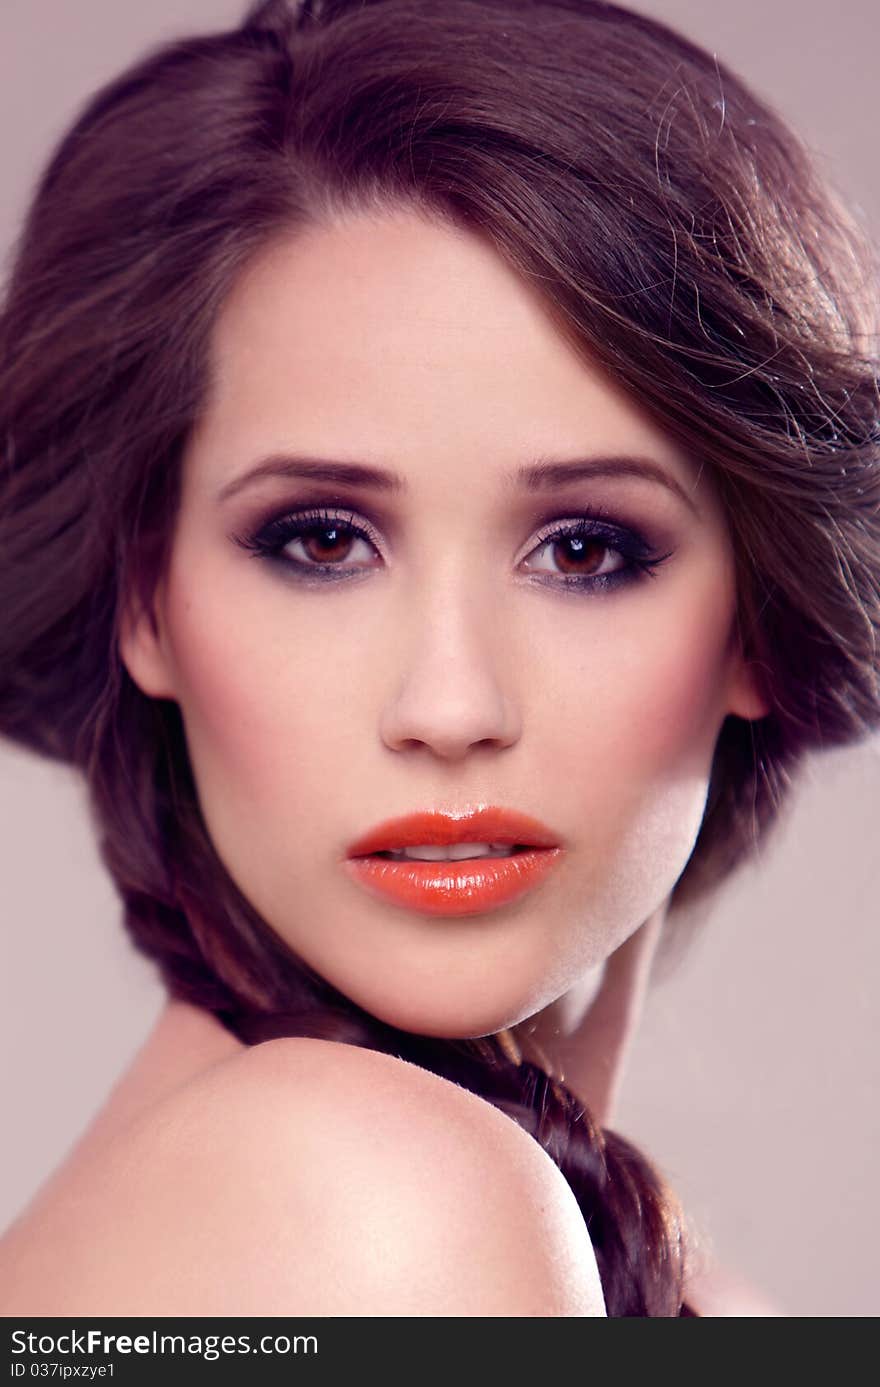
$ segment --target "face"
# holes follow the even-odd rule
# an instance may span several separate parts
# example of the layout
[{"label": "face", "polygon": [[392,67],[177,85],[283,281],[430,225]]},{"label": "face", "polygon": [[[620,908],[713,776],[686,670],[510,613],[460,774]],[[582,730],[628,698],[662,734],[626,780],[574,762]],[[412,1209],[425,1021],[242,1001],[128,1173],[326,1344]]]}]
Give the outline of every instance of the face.
[{"label": "face", "polygon": [[[688,859],[702,820],[715,741],[727,713],[756,718],[766,712],[735,644],[733,559],[723,513],[708,480],[639,410],[560,336],[534,292],[480,239],[401,210],[355,217],[277,241],[251,264],[227,300],[214,328],[212,392],[184,458],[182,499],[169,562],[151,618],[131,618],[121,644],[126,667],[145,693],[179,703],[203,816],[218,853],[240,890],[297,955],[355,1002],[390,1024],[427,1035],[477,1036],[517,1023],[565,993],[662,906]],[[482,803],[513,808],[543,821],[561,847],[550,874],[516,900],[455,916],[440,916],[368,893],[342,866],[351,842],[385,819],[426,810],[462,811]],[[299,475],[292,464],[302,458],[367,465],[398,477],[396,488]],[[650,462],[667,483],[620,469],[620,458]],[[247,478],[261,460],[286,456],[287,472]],[[518,474],[538,464],[563,464],[528,486]]]}]

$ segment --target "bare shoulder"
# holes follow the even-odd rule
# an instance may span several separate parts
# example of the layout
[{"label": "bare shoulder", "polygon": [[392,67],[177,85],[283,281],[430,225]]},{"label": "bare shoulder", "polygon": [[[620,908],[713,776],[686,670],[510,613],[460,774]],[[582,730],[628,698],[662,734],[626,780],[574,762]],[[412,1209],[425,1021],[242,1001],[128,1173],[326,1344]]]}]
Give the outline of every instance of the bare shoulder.
[{"label": "bare shoulder", "polygon": [[[0,1248],[0,1312],[41,1314],[252,1315],[448,1315],[587,1316],[604,1314],[600,1282],[586,1227],[568,1184],[542,1148],[512,1120],[473,1093],[395,1057],[329,1041],[290,1037],[248,1048],[197,1077],[132,1123],[56,1209],[47,1204],[40,1222],[9,1234]],[[64,1242],[65,1262],[49,1254]]]}]

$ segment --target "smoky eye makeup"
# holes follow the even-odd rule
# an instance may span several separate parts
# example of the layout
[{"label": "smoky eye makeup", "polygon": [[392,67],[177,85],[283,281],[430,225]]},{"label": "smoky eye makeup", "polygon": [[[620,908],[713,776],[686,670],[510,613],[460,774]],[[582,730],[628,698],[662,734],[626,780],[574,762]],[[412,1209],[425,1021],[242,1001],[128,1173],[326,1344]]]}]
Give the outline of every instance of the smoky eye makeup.
[{"label": "smoky eye makeup", "polygon": [[[648,537],[641,528],[619,518],[614,508],[603,505],[580,505],[562,511],[558,506],[550,519],[538,523],[517,566],[527,580],[565,593],[600,595],[656,577],[661,566],[673,557],[675,548]],[[288,580],[311,589],[362,581],[385,563],[385,547],[380,528],[357,507],[330,497],[299,506],[286,504],[230,536],[235,544]]]}]

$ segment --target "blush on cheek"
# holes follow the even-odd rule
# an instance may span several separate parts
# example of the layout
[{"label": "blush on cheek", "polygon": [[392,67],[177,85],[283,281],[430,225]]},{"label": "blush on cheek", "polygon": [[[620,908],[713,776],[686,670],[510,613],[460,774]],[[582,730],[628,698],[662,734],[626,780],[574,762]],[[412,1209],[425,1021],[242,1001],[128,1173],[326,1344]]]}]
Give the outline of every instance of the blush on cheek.
[{"label": "blush on cheek", "polygon": [[711,756],[721,721],[718,704],[718,671],[709,668],[698,650],[689,649],[678,651],[658,673],[652,696],[635,702],[631,708],[630,725],[631,747],[637,762],[648,775],[689,766],[697,771]]},{"label": "blush on cheek", "polygon": [[691,855],[703,818],[714,751],[723,717],[721,691],[726,654],[708,623],[698,634],[672,621],[618,634],[612,669],[606,660],[600,684],[573,724],[554,728],[559,756],[564,757],[579,788],[575,813],[582,827],[586,874],[578,886],[591,901],[591,949],[597,935],[608,952],[665,900]]},{"label": "blush on cheek", "polygon": [[688,862],[702,824],[714,752],[724,713],[719,695],[725,651],[704,632],[701,641],[673,640],[651,664],[651,694],[629,700],[625,711],[630,737],[619,749],[619,772],[622,778],[616,830],[609,839],[610,872],[606,884],[609,902],[631,919],[645,917],[665,899]]},{"label": "blush on cheek", "polygon": [[729,657],[728,634],[732,620],[732,597],[718,577],[701,584],[699,570],[694,576],[697,598],[689,603],[680,602],[665,621],[662,612],[649,630],[640,630],[630,665],[632,676],[627,689],[626,714],[630,741],[627,755],[632,756],[634,769],[640,765],[648,775],[690,767],[697,771],[710,760],[725,713],[724,699]]},{"label": "blush on cheek", "polygon": [[314,813],[315,797],[346,772],[345,740],[357,737],[352,711],[350,670],[335,671],[327,665],[326,642],[318,643],[316,655],[308,656],[309,643],[290,638],[289,648],[280,649],[278,626],[260,633],[251,617],[242,631],[233,620],[219,624],[216,611],[225,604],[215,602],[200,614],[194,604],[179,612],[176,628],[178,685],[188,750],[203,813],[217,839],[228,842],[256,828],[265,834],[268,825],[297,823],[297,832],[305,830]]},{"label": "blush on cheek", "polygon": [[184,600],[179,594],[175,605],[170,608],[170,628],[176,675],[175,680],[193,773],[200,793],[206,791],[208,779],[213,790],[234,790],[236,796],[255,805],[272,743],[270,705],[256,648],[250,656],[247,639],[236,633],[236,616],[219,601],[206,606]]}]

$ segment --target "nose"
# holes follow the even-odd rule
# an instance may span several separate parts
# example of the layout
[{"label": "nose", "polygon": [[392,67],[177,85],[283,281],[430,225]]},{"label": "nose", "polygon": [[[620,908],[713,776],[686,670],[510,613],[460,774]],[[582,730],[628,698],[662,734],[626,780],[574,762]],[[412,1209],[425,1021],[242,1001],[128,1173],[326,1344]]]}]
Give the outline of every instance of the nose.
[{"label": "nose", "polygon": [[402,677],[398,679],[381,715],[381,736],[386,746],[397,751],[421,745],[446,761],[462,760],[475,746],[506,748],[520,738],[521,722],[518,707],[510,689],[504,687],[495,652],[496,642],[489,637],[490,627],[497,633],[498,621],[479,611],[464,593],[453,603],[427,600],[408,612],[416,635],[404,642],[407,647]]}]

